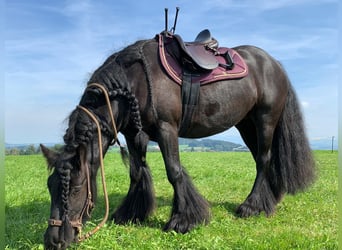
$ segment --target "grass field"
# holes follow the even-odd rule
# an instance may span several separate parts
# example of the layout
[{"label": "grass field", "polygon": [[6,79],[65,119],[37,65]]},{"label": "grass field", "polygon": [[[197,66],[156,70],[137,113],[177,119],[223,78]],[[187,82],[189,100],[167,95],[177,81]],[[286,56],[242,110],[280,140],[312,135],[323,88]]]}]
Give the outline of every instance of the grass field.
[{"label": "grass field", "polygon": [[[245,219],[235,218],[234,211],[235,207],[246,198],[252,186],[255,175],[254,163],[249,153],[206,153],[182,153],[181,158],[199,191],[211,204],[212,219],[209,225],[198,227],[188,234],[164,233],[161,229],[169,217],[172,199],[172,186],[168,183],[160,153],[149,153],[147,159],[152,170],[157,201],[157,209],[150,219],[139,225],[119,226],[109,222],[94,236],[82,243],[72,245],[71,249],[230,249],[337,249],[338,212],[337,203],[338,175],[337,154],[329,151],[314,151],[318,169],[318,181],[306,192],[291,196],[287,195],[282,202],[278,205],[276,214],[269,218],[262,215],[257,217]],[[5,245],[7,249],[43,249],[42,241],[49,214],[50,199],[46,185],[48,174],[44,159],[40,154],[31,156],[5,156],[5,191],[6,225]],[[119,155],[115,152],[106,156],[105,161],[107,182],[111,211],[115,209],[126,193],[129,185],[128,170],[121,164]],[[104,213],[103,193],[99,191],[99,198],[91,222],[87,224],[85,231],[91,229],[92,225],[100,221]]]}]

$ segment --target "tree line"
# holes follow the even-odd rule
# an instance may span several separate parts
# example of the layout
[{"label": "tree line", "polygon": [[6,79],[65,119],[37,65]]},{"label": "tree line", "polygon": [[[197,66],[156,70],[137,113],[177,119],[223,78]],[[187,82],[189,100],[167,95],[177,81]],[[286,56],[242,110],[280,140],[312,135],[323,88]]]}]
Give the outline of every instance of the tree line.
[{"label": "tree line", "polygon": [[[5,148],[5,155],[30,155],[41,154],[41,150],[39,145],[30,144],[30,145],[11,146]],[[63,146],[60,144],[55,144],[55,145],[51,147],[51,149],[56,150],[60,149]]]}]

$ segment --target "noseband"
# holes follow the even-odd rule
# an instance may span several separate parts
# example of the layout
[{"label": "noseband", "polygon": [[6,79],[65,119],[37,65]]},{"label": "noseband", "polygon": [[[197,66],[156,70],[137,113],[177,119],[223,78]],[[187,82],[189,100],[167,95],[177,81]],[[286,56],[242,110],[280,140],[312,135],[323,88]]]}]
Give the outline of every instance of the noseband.
[{"label": "noseband", "polygon": [[[81,157],[81,165],[85,166],[86,171],[87,185],[87,198],[84,206],[80,215],[78,219],[73,221],[69,221],[72,227],[76,228],[79,233],[79,238],[75,241],[79,242],[84,240],[88,238],[97,232],[104,225],[108,218],[109,212],[109,204],[105,178],[104,165],[102,156],[103,154],[102,140],[102,136],[100,124],[98,120],[94,114],[88,109],[80,105],[76,107],[83,111],[93,120],[96,125],[98,134],[99,154],[101,174],[106,209],[104,217],[100,223],[92,230],[88,232],[82,236],[81,231],[83,225],[82,220],[85,211],[89,217],[90,212],[94,205],[92,201],[92,196],[90,184],[90,178],[89,169],[85,159],[85,157]],[[115,121],[110,102],[110,99],[107,91],[105,87],[100,84],[96,83],[92,83],[87,86],[85,92],[88,88],[95,87],[101,89],[105,97],[108,110],[112,122],[113,128],[113,132],[114,136],[111,144],[117,143],[121,147],[118,139],[118,135]],[[60,227],[63,225],[63,220],[49,219],[47,225]]]}]

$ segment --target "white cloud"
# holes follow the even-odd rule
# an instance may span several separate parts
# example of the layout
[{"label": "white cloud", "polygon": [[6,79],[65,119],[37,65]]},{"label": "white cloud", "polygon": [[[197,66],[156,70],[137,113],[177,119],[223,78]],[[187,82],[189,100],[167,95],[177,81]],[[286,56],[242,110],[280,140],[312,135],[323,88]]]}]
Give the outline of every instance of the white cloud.
[{"label": "white cloud", "polygon": [[305,108],[309,107],[309,102],[303,101],[302,100],[301,104],[303,108]]}]

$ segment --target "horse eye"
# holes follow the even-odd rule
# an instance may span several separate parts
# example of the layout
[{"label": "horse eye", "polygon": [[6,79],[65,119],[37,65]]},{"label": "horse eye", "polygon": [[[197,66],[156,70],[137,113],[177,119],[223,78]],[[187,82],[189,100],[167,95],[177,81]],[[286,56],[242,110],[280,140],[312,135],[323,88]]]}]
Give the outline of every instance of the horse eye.
[{"label": "horse eye", "polygon": [[78,185],[80,186],[75,186],[71,188],[71,190],[70,195],[73,196],[78,195],[82,189],[82,185]]},{"label": "horse eye", "polygon": [[73,183],[76,185],[71,185],[71,188],[70,193],[72,196],[75,195],[79,194],[83,187],[86,181],[86,179],[83,179],[81,183],[79,182]]}]

